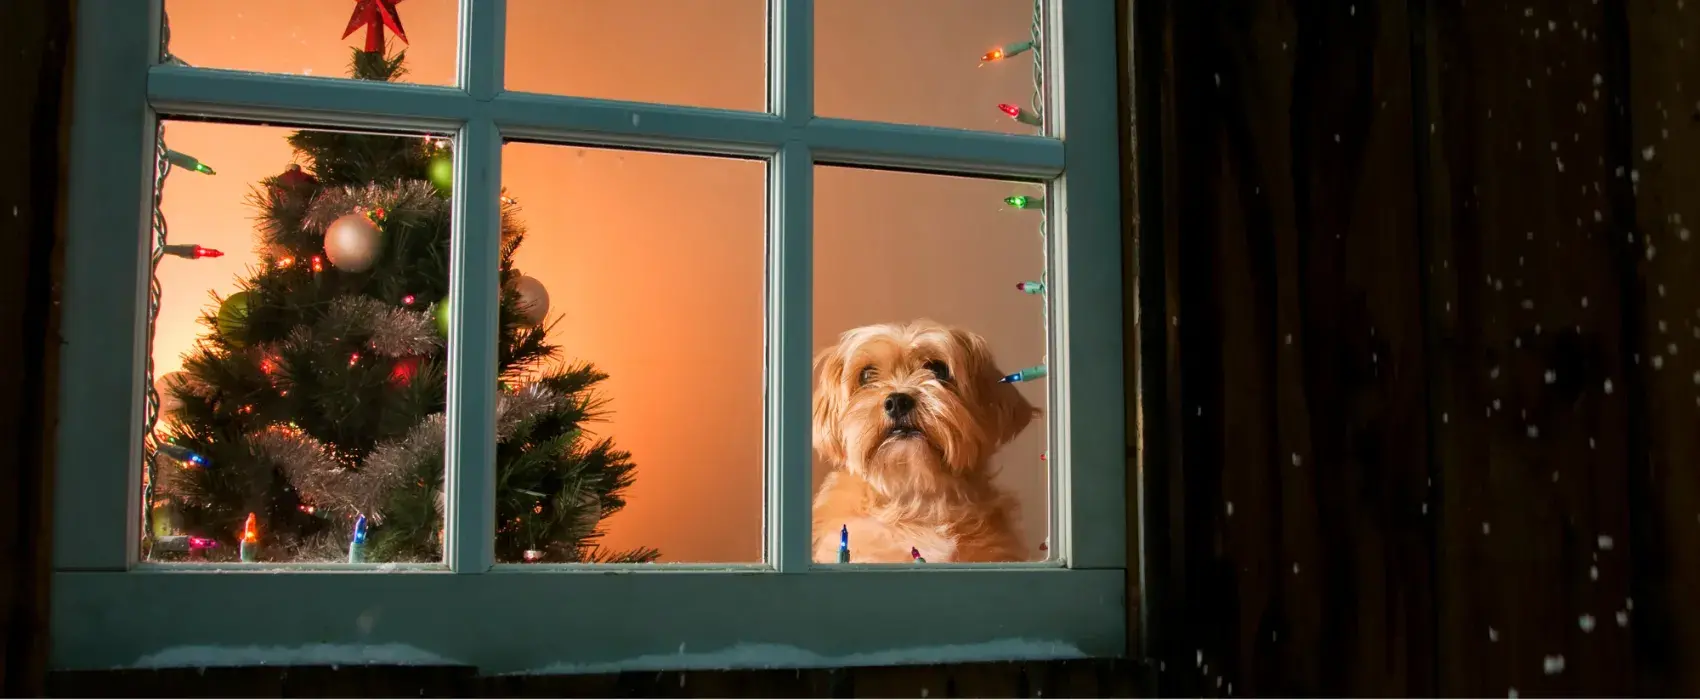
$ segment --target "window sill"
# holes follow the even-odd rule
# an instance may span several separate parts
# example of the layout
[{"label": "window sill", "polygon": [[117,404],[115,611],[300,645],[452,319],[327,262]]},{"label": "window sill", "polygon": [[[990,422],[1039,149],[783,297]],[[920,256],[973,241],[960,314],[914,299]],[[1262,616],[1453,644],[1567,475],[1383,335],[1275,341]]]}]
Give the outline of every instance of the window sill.
[{"label": "window sill", "polygon": [[56,573],[53,585],[52,667],[57,670],[123,668],[330,664],[465,665],[487,674],[519,673],[570,674],[699,669],[811,668],[1123,656],[1126,652],[1125,571],[1056,569],[954,570],[930,568],[906,571],[868,570],[796,574],[669,571],[539,575],[423,573],[395,576],[274,571],[204,575],[161,571]]},{"label": "window sill", "polygon": [[52,672],[48,675],[47,697],[101,697],[117,695],[136,697],[601,697],[1038,697],[1155,697],[1155,664],[1127,659],[1076,660],[831,668],[802,671],[681,671],[615,674],[487,676],[467,667],[385,666],[244,667],[212,670],[184,669]]}]

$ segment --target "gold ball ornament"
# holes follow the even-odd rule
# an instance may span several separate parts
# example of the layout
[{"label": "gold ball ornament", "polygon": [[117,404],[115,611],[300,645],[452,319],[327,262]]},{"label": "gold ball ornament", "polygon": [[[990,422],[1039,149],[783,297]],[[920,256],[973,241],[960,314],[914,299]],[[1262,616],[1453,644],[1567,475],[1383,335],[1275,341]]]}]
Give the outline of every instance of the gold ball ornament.
[{"label": "gold ball ornament", "polygon": [[251,301],[249,292],[239,291],[227,297],[221,304],[217,318],[217,330],[226,343],[234,347],[240,347],[244,344]]},{"label": "gold ball ornament", "polygon": [[381,249],[381,233],[375,223],[364,213],[354,212],[336,219],[326,230],[324,246],[326,256],[336,268],[349,272],[364,272],[374,265]]},{"label": "gold ball ornament", "polygon": [[531,276],[521,275],[515,281],[513,285],[514,291],[518,297],[518,307],[528,324],[535,325],[542,323],[546,317],[550,306],[550,298],[547,290],[541,282]]}]

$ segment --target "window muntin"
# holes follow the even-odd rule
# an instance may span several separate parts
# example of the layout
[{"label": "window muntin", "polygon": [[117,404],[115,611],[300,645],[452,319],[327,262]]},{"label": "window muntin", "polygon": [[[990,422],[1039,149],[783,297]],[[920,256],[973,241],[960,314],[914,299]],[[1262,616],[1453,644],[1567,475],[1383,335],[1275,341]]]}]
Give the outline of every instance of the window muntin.
[{"label": "window muntin", "polygon": [[[146,663],[136,652],[192,649],[199,643],[267,645],[259,653],[276,663],[300,657],[311,644],[348,639],[337,658],[372,658],[371,644],[396,639],[489,669],[538,670],[539,654],[622,667],[726,665],[712,654],[673,656],[673,639],[716,650],[749,638],[690,610],[743,604],[743,612],[787,621],[762,625],[761,638],[808,652],[779,664],[881,662],[858,652],[949,646],[928,656],[940,661],[1120,653],[1126,639],[1119,605],[1125,570],[1122,428],[1117,190],[1114,119],[1113,26],[1088,3],[1055,5],[1053,65],[1068,68],[1051,111],[1059,141],[812,118],[813,3],[789,1],[774,6],[772,98],[778,117],[501,92],[502,54],[468,47],[501,45],[503,2],[465,3],[459,90],[154,67],[142,81],[134,66],[152,61],[158,44],[132,30],[149,24],[146,6],[82,12],[77,68],[112,80],[78,82],[77,104],[101,121],[79,127],[73,142],[72,197],[101,207],[73,206],[67,272],[66,380],[61,403],[83,433],[119,435],[136,430],[135,406],[112,405],[108,397],[133,393],[142,373],[89,342],[112,328],[136,327],[137,309],[100,307],[102,298],[134,296],[142,283],[139,252],[101,240],[99,231],[135,229],[146,217],[140,192],[151,141],[127,124],[147,124],[150,105],[161,114],[330,127],[451,130],[458,144],[457,178],[472,191],[454,205],[458,232],[494,227],[499,190],[493,176],[466,180],[472,162],[500,171],[502,138],[771,158],[768,291],[767,534],[770,565],[783,573],[808,570],[808,486],[795,467],[809,459],[806,405],[809,393],[813,165],[820,163],[939,171],[1024,179],[1052,179],[1053,227],[1052,463],[1060,489],[1054,547],[1068,569],[982,571],[973,567],[750,578],[703,572],[660,577],[574,578],[585,597],[543,612],[494,602],[561,598],[545,577],[478,576],[328,577],[304,573],[183,578],[124,572],[134,556],[119,534],[139,521],[118,466],[136,463],[132,449],[62,436],[60,478],[90,485],[73,499],[61,493],[56,526],[56,603],[107,622],[100,630],[56,614],[56,665]],[[451,362],[448,562],[457,572],[490,572],[489,470],[494,382],[477,368],[494,366],[488,330],[468,321],[451,334],[462,348]],[[600,599],[645,606],[662,620],[651,635],[594,648],[555,641],[547,652],[521,646],[552,637],[540,628],[578,625],[610,607]],[[459,235],[452,296],[466,307],[495,306],[494,239]],[[379,595],[405,605],[455,597],[483,618],[451,635],[442,621],[408,620],[374,635],[370,601]],[[316,592],[323,605],[308,616],[262,613],[272,625],[241,626],[214,611],[267,591]],[[848,627],[911,628],[908,615],[882,602],[905,596],[922,609],[953,609],[949,625],[876,638],[842,633]],[[189,584],[211,604],[160,619],[128,602]],[[471,642],[464,630],[518,624],[540,627],[501,643]],[[1028,639],[1061,640],[1045,649],[993,644],[1015,630]],[[822,596],[839,604],[796,616],[803,599]],[[353,632],[322,626],[359,619]],[[1021,602],[1001,596],[1022,589]]]}]

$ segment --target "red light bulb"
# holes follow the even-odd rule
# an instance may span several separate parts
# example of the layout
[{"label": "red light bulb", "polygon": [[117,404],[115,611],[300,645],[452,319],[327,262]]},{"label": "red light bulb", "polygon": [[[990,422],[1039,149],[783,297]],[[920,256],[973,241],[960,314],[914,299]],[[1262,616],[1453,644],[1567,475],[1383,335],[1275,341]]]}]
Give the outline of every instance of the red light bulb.
[{"label": "red light bulb", "polygon": [[412,305],[416,300],[416,296],[409,294],[402,297],[401,302],[405,305]]},{"label": "red light bulb", "polygon": [[1010,104],[1004,103],[998,105],[998,109],[1012,118],[1019,118],[1022,112],[1020,107]]},{"label": "red light bulb", "polygon": [[195,259],[206,258],[216,258],[225,255],[221,251],[204,247],[196,244],[193,248],[193,255]]}]

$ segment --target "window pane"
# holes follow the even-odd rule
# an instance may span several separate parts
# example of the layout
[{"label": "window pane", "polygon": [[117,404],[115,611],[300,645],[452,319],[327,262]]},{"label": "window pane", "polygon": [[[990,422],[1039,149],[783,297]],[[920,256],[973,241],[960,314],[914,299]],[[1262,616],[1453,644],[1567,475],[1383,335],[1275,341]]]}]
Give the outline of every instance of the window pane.
[{"label": "window pane", "polygon": [[[822,116],[1020,134],[1037,134],[1035,64],[1041,53],[1025,48],[1036,37],[1033,22],[1036,0],[816,0],[816,110]],[[1009,54],[1001,60],[981,61],[993,50]],[[1004,109],[1020,113],[1019,120]]]},{"label": "window pane", "polygon": [[505,271],[503,369],[509,383],[498,411],[497,561],[627,561],[753,563],[762,561],[765,165],[751,161],[523,143],[504,147],[503,171],[511,236],[526,230]]},{"label": "window pane", "polygon": [[1030,561],[1046,559],[1050,496],[1046,422],[1043,188],[1032,184],[824,166],[816,168],[814,336],[816,342],[814,555],[817,562],[837,563],[843,536],[847,535],[850,562],[867,563]]},{"label": "window pane", "polygon": [[186,64],[201,67],[324,77],[382,79],[418,84],[455,85],[459,30],[459,0],[413,0],[403,3],[392,0],[292,0],[288,2],[231,2],[227,0],[166,0],[165,7],[169,21],[168,52]]},{"label": "window pane", "polygon": [[436,562],[441,560],[446,340],[438,312],[449,287],[451,143],[422,135],[383,135],[172,121],[163,128],[169,170],[161,190],[160,218],[169,237],[156,273],[161,296],[153,341],[152,369],[160,410],[153,434],[157,452],[145,472],[150,560],[205,562]]},{"label": "window pane", "polygon": [[688,106],[753,111],[766,110],[767,0],[509,0],[505,84],[509,90]]}]

